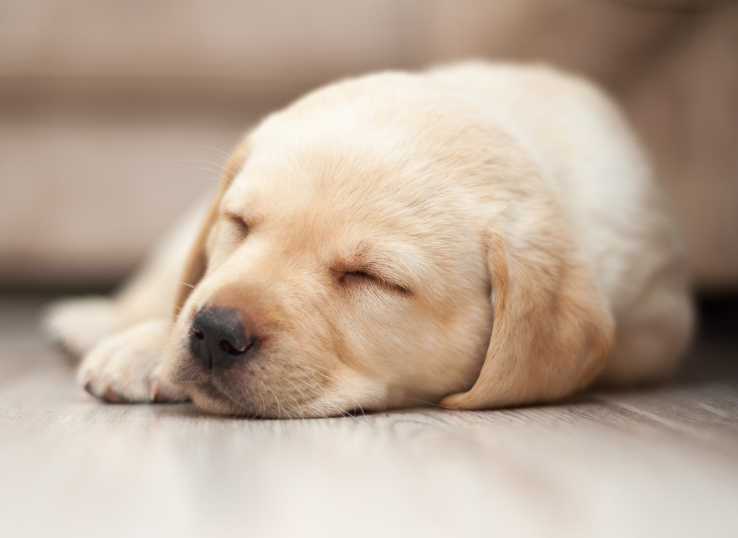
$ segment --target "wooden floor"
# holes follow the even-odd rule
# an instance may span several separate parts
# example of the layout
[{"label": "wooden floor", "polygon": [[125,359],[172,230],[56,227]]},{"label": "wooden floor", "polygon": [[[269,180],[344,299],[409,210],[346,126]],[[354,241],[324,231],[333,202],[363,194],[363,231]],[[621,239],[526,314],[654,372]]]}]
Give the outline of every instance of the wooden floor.
[{"label": "wooden floor", "polygon": [[667,387],[616,394],[593,392],[559,405],[486,412],[455,412],[438,409],[422,409],[347,418],[283,421],[227,419],[203,415],[187,405],[104,405],[77,388],[71,363],[45,340],[35,325],[41,302],[36,299],[0,299],[0,537],[46,536],[269,537],[291,536],[598,537],[738,537],[738,359],[738,347],[712,341],[698,346],[688,369],[690,379]]}]

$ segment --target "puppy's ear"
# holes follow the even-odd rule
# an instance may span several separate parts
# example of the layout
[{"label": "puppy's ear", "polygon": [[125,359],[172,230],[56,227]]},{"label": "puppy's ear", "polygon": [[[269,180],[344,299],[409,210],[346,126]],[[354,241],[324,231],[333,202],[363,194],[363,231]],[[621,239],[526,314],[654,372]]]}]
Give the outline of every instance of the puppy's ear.
[{"label": "puppy's ear", "polygon": [[[491,278],[494,321],[490,344],[478,379],[468,392],[450,395],[441,401],[441,405],[452,408],[475,409],[515,405],[554,400],[583,387],[594,377],[603,364],[612,345],[614,336],[614,323],[605,299],[596,286],[591,271],[564,230],[549,221],[542,237],[506,242],[498,231],[488,231],[485,241],[487,263]],[[560,228],[558,234],[551,228]]]},{"label": "puppy's ear", "polygon": [[208,208],[194,242],[186,260],[183,274],[181,278],[174,306],[174,314],[176,318],[193,289],[202,278],[207,270],[207,262],[206,243],[211,230],[218,218],[221,200],[234,179],[242,169],[248,153],[248,138],[244,138],[230,157],[225,167],[216,195]]}]

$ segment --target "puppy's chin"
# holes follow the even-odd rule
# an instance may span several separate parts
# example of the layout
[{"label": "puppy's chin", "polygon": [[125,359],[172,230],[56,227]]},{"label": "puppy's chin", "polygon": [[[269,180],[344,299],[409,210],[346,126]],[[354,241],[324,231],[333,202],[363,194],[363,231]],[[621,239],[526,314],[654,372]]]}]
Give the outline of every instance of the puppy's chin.
[{"label": "puppy's chin", "polygon": [[196,365],[192,357],[186,352],[174,352],[165,363],[164,375],[170,382],[184,390],[187,395],[198,408],[206,412],[218,415],[241,416],[255,416],[251,412],[232,398],[224,391],[215,386],[210,376]]},{"label": "puppy's chin", "polygon": [[268,391],[262,395],[249,391],[247,387],[239,389],[220,376],[207,374],[195,366],[190,361],[184,360],[174,368],[170,379],[183,389],[196,406],[201,410],[210,414],[250,418],[280,419],[301,418],[313,418],[346,415],[349,409],[341,409],[334,403],[321,405],[316,402],[304,402],[296,409],[291,407],[289,398],[277,404],[270,402],[270,397],[274,397],[273,391]]},{"label": "puppy's chin", "polygon": [[253,418],[257,418],[257,415],[248,411],[215,389],[212,385],[205,383],[206,384],[191,385],[186,388],[186,391],[194,403],[199,409],[208,413],[219,415],[237,416]]},{"label": "puppy's chin", "polygon": [[[255,418],[278,419],[315,418],[345,416],[354,412],[362,414],[368,411],[378,411],[386,409],[389,395],[386,387],[376,383],[369,383],[356,375],[344,370],[340,376],[334,373],[337,382],[332,385],[324,383],[323,376],[317,379],[301,378],[280,378],[279,384],[258,378],[259,372],[246,365],[236,366],[225,372],[211,373],[203,370],[189,353],[181,348],[166,361],[165,374],[170,381],[183,389],[200,410],[211,414]],[[304,372],[321,372],[316,368],[298,367],[293,370]],[[293,393],[286,389],[299,386],[304,388]],[[306,388],[317,387],[314,393],[306,393]]]},{"label": "puppy's chin", "polygon": [[322,418],[334,416],[344,416],[351,413],[347,410],[339,409],[335,404],[323,405],[307,405],[295,410],[288,405],[281,405],[277,410],[255,404],[255,409],[251,409],[228,396],[226,392],[216,388],[212,382],[189,385],[186,390],[189,396],[198,408],[205,412],[218,415],[259,419],[291,419]]}]

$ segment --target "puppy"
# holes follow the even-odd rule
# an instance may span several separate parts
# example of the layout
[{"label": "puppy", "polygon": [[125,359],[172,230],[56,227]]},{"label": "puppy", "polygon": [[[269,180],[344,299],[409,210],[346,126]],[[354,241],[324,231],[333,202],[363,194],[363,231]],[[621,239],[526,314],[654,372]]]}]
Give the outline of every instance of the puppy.
[{"label": "puppy", "polygon": [[587,81],[541,66],[469,63],[417,73],[388,72],[342,81],[315,91],[262,121],[240,144],[229,159],[215,198],[188,218],[145,267],[115,298],[66,301],[51,308],[47,326],[69,349],[85,356],[79,369],[79,382],[94,395],[112,402],[193,400],[198,407],[212,413],[284,418],[322,416],[436,403],[449,408],[480,409],[554,401],[581,389],[597,378],[610,385],[658,381],[673,370],[691,334],[692,316],[682,245],[638,143],[613,103]]}]

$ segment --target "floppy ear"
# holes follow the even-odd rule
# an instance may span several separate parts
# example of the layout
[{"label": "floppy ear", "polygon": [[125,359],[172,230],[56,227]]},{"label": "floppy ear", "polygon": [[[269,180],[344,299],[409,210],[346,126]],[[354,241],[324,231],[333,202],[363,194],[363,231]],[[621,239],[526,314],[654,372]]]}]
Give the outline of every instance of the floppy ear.
[{"label": "floppy ear", "polygon": [[241,170],[245,162],[248,150],[248,138],[244,138],[230,157],[226,165],[216,194],[207,211],[187,258],[175,300],[174,314],[176,318],[193,289],[202,278],[207,270],[207,260],[206,245],[209,234],[219,215],[219,209],[222,198],[236,176]]},{"label": "floppy ear", "polygon": [[547,401],[562,397],[584,386],[593,378],[604,363],[614,339],[614,323],[605,299],[596,286],[591,271],[580,256],[579,251],[561,227],[558,234],[551,228],[558,228],[554,221],[541,237],[514,242],[516,248],[509,247],[498,231],[488,231],[485,241],[487,263],[491,278],[494,321],[490,344],[478,379],[468,392],[450,395],[441,401],[441,405],[452,408],[479,409]]}]

